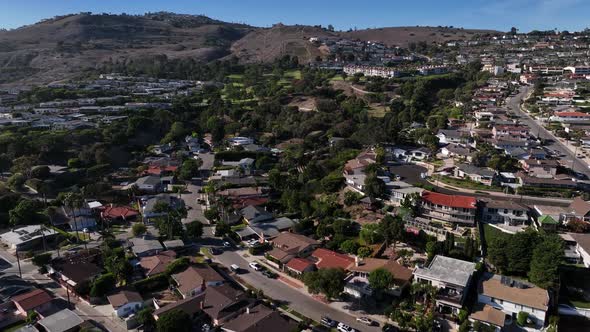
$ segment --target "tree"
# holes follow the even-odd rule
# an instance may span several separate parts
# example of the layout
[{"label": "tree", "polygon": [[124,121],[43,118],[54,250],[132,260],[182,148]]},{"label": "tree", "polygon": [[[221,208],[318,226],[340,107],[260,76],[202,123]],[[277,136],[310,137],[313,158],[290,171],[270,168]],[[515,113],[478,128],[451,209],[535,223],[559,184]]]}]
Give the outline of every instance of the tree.
[{"label": "tree", "polygon": [[145,307],[136,314],[136,318],[138,322],[142,325],[143,325],[143,330],[148,332],[154,330],[156,325],[156,322],[153,316],[153,308],[149,307]]},{"label": "tree", "polygon": [[372,250],[368,247],[365,246],[358,248],[357,252],[357,256],[360,258],[364,258],[368,257],[372,254]]},{"label": "tree", "polygon": [[25,176],[21,173],[16,173],[14,174],[8,178],[7,183],[7,184],[10,188],[14,190],[18,190],[21,189],[24,184],[26,180]]},{"label": "tree", "polygon": [[534,248],[530,265],[530,270],[528,274],[530,281],[542,288],[547,288],[552,286],[559,276],[559,272],[558,269],[564,255],[564,248],[563,241],[556,235],[548,235]]},{"label": "tree", "polygon": [[370,286],[378,293],[386,290],[393,286],[394,280],[394,276],[387,270],[383,268],[379,268],[370,272],[368,278]]},{"label": "tree", "polygon": [[350,206],[358,203],[362,197],[362,195],[354,191],[346,191],[344,195],[344,203],[346,206]]},{"label": "tree", "polygon": [[41,207],[41,202],[26,199],[22,199],[14,208],[9,211],[9,222],[12,227],[23,225],[34,224],[38,221],[38,213]]},{"label": "tree", "polygon": [[216,207],[212,207],[204,211],[204,217],[210,221],[212,221],[217,220],[219,217],[219,212],[217,208]]},{"label": "tree", "polygon": [[156,323],[157,328],[157,332],[190,332],[192,329],[192,322],[190,316],[186,312],[179,310],[173,310],[163,314],[159,318]]},{"label": "tree", "polygon": [[111,272],[106,274],[102,275],[95,280],[90,291],[90,296],[95,297],[102,297],[104,296],[115,287],[116,281],[115,277]]},{"label": "tree", "polygon": [[340,250],[341,250],[349,254],[356,254],[360,246],[355,240],[352,240],[350,239],[345,241],[340,244]]},{"label": "tree", "polygon": [[146,233],[147,232],[147,228],[144,223],[139,222],[132,225],[132,232],[135,237],[140,236]]},{"label": "tree", "polygon": [[223,222],[220,222],[216,224],[215,229],[215,236],[224,236],[231,232],[231,227],[227,224]]},{"label": "tree", "polygon": [[27,314],[26,321],[27,324],[34,324],[37,320],[39,316],[39,315],[36,311],[32,310],[29,310]]},{"label": "tree", "polygon": [[526,276],[530,267],[533,250],[538,242],[539,236],[537,232],[528,229],[527,231],[518,233],[512,236],[507,246],[503,248],[505,250],[508,263],[508,271],[510,274]]},{"label": "tree", "polygon": [[523,326],[523,327],[526,326],[529,315],[527,312],[522,311],[517,314],[517,321],[518,325]]},{"label": "tree", "polygon": [[202,162],[203,161],[198,161],[192,158],[189,158],[184,161],[181,166],[179,174],[179,178],[183,180],[189,180],[199,174],[199,167],[201,166]]},{"label": "tree", "polygon": [[41,254],[35,255],[32,259],[32,263],[37,266],[40,267],[42,267],[50,263],[52,258],[52,257],[51,253],[43,253]]},{"label": "tree", "polygon": [[380,228],[378,224],[364,224],[360,232],[360,237],[365,243],[370,244],[375,244],[382,241],[383,239],[383,235],[380,231]]},{"label": "tree", "polygon": [[376,174],[369,174],[365,179],[365,187],[364,191],[366,195],[372,198],[379,198],[384,197],[386,191],[386,187],[384,181],[378,178]]},{"label": "tree", "polygon": [[396,242],[403,240],[404,235],[405,233],[405,229],[403,221],[399,218],[395,218],[391,215],[388,214],[383,218],[379,224],[380,231],[384,238],[387,244],[393,242],[395,248]]},{"label": "tree", "polygon": [[189,239],[193,239],[194,240],[201,237],[203,234],[203,223],[197,220],[195,220],[190,223],[186,225],[186,234]]},{"label": "tree", "polygon": [[309,288],[310,293],[314,294],[323,293],[329,299],[335,298],[343,291],[345,283],[344,279],[347,275],[343,269],[338,269],[331,268],[329,269],[321,269],[317,271],[309,272],[305,273],[303,278],[305,285]]},{"label": "tree", "polygon": [[179,273],[187,269],[189,265],[190,262],[188,257],[182,257],[175,260],[167,266],[166,271],[166,275],[171,275]]}]

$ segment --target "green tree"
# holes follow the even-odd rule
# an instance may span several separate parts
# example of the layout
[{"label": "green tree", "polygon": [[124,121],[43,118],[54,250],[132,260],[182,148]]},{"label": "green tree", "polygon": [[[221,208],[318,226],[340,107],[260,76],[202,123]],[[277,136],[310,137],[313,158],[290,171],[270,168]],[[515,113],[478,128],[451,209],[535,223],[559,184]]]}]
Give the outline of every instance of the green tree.
[{"label": "green tree", "polygon": [[189,239],[193,239],[194,240],[201,237],[203,234],[203,223],[197,220],[195,220],[186,225],[186,234]]},{"label": "green tree", "polygon": [[104,296],[115,287],[116,283],[116,278],[111,272],[106,274],[102,275],[95,280],[90,291],[90,296],[95,297],[102,297]]},{"label": "green tree", "polygon": [[553,234],[544,237],[544,239],[534,248],[530,265],[530,270],[528,274],[530,281],[540,287],[545,288],[552,287],[559,276],[558,269],[564,255],[564,247],[563,242],[558,235]]},{"label": "green tree", "polygon": [[343,291],[345,282],[344,281],[346,274],[344,270],[340,269],[319,269],[321,270],[305,273],[303,278],[305,285],[309,288],[310,293],[314,294],[323,293],[329,299],[335,298]]},{"label": "green tree", "polygon": [[192,158],[189,158],[184,161],[181,166],[179,174],[179,178],[183,180],[189,180],[199,174],[199,167],[201,166],[202,162],[203,161],[198,161]]},{"label": "green tree", "polygon": [[388,214],[383,218],[379,224],[380,231],[385,240],[387,244],[393,243],[395,248],[397,242],[403,240],[405,232],[404,222],[399,218],[394,217]]},{"label": "green tree", "polygon": [[364,191],[366,195],[372,198],[380,198],[385,196],[386,191],[386,187],[384,182],[374,174],[369,174],[365,179],[365,186]]},{"label": "green tree", "polygon": [[362,195],[354,191],[346,191],[344,195],[344,203],[346,206],[350,206],[358,203],[362,197]]},{"label": "green tree", "polygon": [[145,307],[137,313],[136,317],[138,322],[139,323],[143,326],[143,330],[149,332],[154,330],[156,326],[156,322],[153,316],[153,308],[149,307]]},{"label": "green tree", "polygon": [[215,229],[215,236],[224,236],[231,232],[231,227],[227,224],[223,222],[220,222],[216,224]]},{"label": "green tree", "polygon": [[366,224],[362,226],[360,233],[360,237],[365,243],[370,244],[375,244],[379,242],[383,241],[383,235],[380,230],[380,228],[378,224]]},{"label": "green tree", "polygon": [[363,246],[359,248],[358,248],[357,252],[357,256],[361,257],[359,258],[364,258],[368,257],[372,254],[372,250],[369,247]]},{"label": "green tree", "polygon": [[146,233],[147,232],[147,228],[146,225],[140,222],[136,222],[138,223],[134,223],[132,227],[132,232],[135,237],[140,236]]},{"label": "green tree", "polygon": [[379,268],[370,272],[368,277],[369,283],[374,290],[378,293],[386,290],[393,286],[394,280],[394,276],[387,270],[383,268]]},{"label": "green tree", "polygon": [[35,255],[32,259],[32,263],[37,266],[40,267],[44,266],[50,263],[52,259],[52,257],[51,253],[43,253],[41,254]]},{"label": "green tree", "polygon": [[340,244],[340,250],[350,254],[356,254],[360,246],[355,240],[350,239],[345,241]]},{"label": "green tree", "polygon": [[11,189],[16,190],[20,190],[23,186],[24,185],[26,180],[25,176],[21,173],[16,173],[14,174],[8,178],[7,183],[7,184]]},{"label": "green tree", "polygon": [[505,236],[498,236],[488,243],[487,250],[487,254],[488,258],[498,271],[503,272],[507,272],[509,264],[507,256],[506,251],[509,241]]},{"label": "green tree", "polygon": [[529,316],[530,315],[526,312],[525,312],[522,311],[517,314],[517,321],[518,325],[523,326],[523,327],[527,325],[527,320]]},{"label": "green tree", "polygon": [[190,332],[192,329],[192,321],[190,317],[186,312],[179,310],[173,310],[163,314],[156,322],[157,332]]},{"label": "green tree", "polygon": [[22,199],[14,208],[9,211],[9,221],[10,225],[14,227],[16,226],[34,224],[39,221],[38,214],[41,208],[41,202],[26,199]]},{"label": "green tree", "polygon": [[182,257],[175,260],[167,266],[166,271],[166,275],[171,275],[179,273],[187,269],[190,263],[189,258],[187,257]]}]

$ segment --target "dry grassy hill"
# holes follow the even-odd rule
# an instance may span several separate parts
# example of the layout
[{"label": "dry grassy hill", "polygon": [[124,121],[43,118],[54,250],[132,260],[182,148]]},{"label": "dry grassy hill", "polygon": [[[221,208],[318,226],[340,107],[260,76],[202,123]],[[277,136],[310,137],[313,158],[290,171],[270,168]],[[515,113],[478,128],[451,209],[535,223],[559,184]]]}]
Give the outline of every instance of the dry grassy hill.
[{"label": "dry grassy hill", "polygon": [[340,35],[344,38],[355,39],[367,41],[376,41],[384,43],[391,46],[398,46],[405,47],[411,42],[419,42],[424,41],[428,43],[434,42],[439,43],[451,40],[469,40],[478,34],[498,34],[498,31],[490,30],[482,30],[455,28],[437,27],[384,27],[386,28],[367,29],[341,33]]},{"label": "dry grassy hill", "polygon": [[325,55],[329,49],[315,46],[309,42],[309,37],[326,37],[378,41],[391,45],[405,46],[412,41],[440,42],[452,39],[471,39],[475,34],[489,33],[494,31],[425,27],[407,27],[372,29],[347,32],[331,32],[322,28],[298,25],[290,26],[278,24],[269,29],[224,22],[201,16],[166,13],[153,13],[140,16],[118,15],[93,15],[88,13],[58,17],[10,31],[0,31],[0,83],[33,84],[45,83],[70,78],[100,67],[106,62],[123,62],[131,59],[164,55],[169,58],[189,57],[201,61],[209,61],[236,55],[242,62],[267,62],[284,55],[298,56],[301,62],[311,61],[319,55]]}]

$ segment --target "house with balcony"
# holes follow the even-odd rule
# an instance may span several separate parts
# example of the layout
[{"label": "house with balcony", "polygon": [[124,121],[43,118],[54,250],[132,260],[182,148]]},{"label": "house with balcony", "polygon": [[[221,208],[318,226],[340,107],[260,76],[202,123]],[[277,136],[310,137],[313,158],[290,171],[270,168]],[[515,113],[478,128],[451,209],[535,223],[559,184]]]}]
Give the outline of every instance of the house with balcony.
[{"label": "house with balcony", "polygon": [[345,279],[346,283],[344,287],[344,292],[355,298],[360,298],[373,295],[373,290],[370,285],[368,278],[370,273],[375,270],[382,268],[390,272],[394,279],[393,285],[385,291],[394,296],[400,296],[404,290],[410,285],[412,277],[412,270],[405,267],[394,260],[375,258],[366,258],[361,260],[357,258],[354,265],[350,265],[347,269],[351,272]]},{"label": "house with balcony", "polygon": [[472,276],[475,270],[475,263],[465,261],[439,255],[437,255],[427,267],[417,268],[413,274],[415,283],[426,283],[438,289],[436,297],[436,307],[439,312],[457,314],[462,308],[466,298],[469,287],[472,281]]},{"label": "house with balcony", "polygon": [[478,208],[477,199],[469,196],[457,195],[449,195],[427,191],[423,191],[421,198],[421,217],[431,221],[451,225],[474,227]]},{"label": "house with balcony", "polygon": [[482,216],[481,221],[485,223],[496,224],[510,227],[515,227],[514,230],[527,227],[529,223],[529,208],[526,206],[516,202],[512,201],[494,200],[490,199],[482,201]]},{"label": "house with balcony", "polygon": [[489,273],[485,273],[478,282],[478,304],[487,305],[500,310],[506,314],[509,320],[515,321],[520,312],[524,312],[528,313],[528,319],[530,324],[537,330],[543,327],[548,316],[547,312],[550,304],[550,299],[548,291],[527,282],[519,281],[505,276]]}]

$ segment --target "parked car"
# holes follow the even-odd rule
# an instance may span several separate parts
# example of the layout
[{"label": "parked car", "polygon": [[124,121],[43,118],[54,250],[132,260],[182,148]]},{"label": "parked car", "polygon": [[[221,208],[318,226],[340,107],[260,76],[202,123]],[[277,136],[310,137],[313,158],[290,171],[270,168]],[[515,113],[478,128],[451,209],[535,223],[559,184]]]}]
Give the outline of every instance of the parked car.
[{"label": "parked car", "polygon": [[230,265],[230,268],[233,272],[238,273],[240,272],[240,268],[237,264],[234,264]]},{"label": "parked car", "polygon": [[356,331],[356,330],[349,326],[341,322],[337,324],[337,330],[340,332],[352,332]]},{"label": "parked car", "polygon": [[356,318],[356,321],[370,326],[373,326],[377,324],[377,322],[367,317],[364,316]]},{"label": "parked car", "polygon": [[209,253],[212,255],[218,255],[222,253],[223,252],[220,248],[212,247],[210,248],[209,249]]},{"label": "parked car", "polygon": [[279,276],[275,273],[269,270],[265,270],[261,273],[265,276],[269,278],[274,279],[278,277]]},{"label": "parked car", "polygon": [[231,247],[231,245],[228,241],[224,241],[223,244],[223,246],[227,248]]},{"label": "parked car", "polygon": [[320,323],[325,326],[331,328],[333,328],[337,326],[338,324],[338,322],[332,319],[327,316],[323,316],[321,319]]},{"label": "parked car", "polygon": [[250,264],[249,262],[249,267],[255,270],[256,271],[261,271],[263,269],[261,265],[255,262],[251,262]]},{"label": "parked car", "polygon": [[435,332],[442,332],[442,324],[440,320],[435,319],[433,323],[433,326],[432,331]]}]

